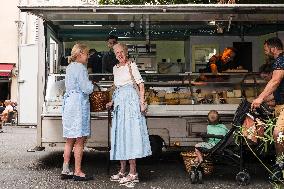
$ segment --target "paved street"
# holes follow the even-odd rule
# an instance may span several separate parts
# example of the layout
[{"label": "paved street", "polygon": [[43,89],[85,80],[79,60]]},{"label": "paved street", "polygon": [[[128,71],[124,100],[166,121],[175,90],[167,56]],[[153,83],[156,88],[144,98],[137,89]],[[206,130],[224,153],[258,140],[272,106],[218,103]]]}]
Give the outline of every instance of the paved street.
[{"label": "paved street", "polygon": [[[62,153],[63,149],[48,149],[42,152],[27,152],[27,150],[34,147],[36,142],[36,129],[30,128],[17,128],[5,128],[6,132],[0,134],[0,188],[12,189],[17,188],[21,189],[28,188],[36,188],[40,189],[45,188],[106,188],[127,188],[124,186],[120,186],[116,183],[110,182],[106,169],[108,154],[106,153],[87,150],[84,157],[83,166],[87,173],[94,174],[96,180],[87,182],[62,181],[59,177],[61,171],[62,159]],[[198,188],[216,189],[231,188],[249,188],[253,189],[257,188],[265,189],[272,188],[272,185],[267,181],[264,169],[259,166],[251,165],[250,170],[252,182],[249,186],[245,187],[238,186],[235,180],[236,169],[230,167],[218,166],[213,174],[204,178],[204,184],[191,185],[187,175],[184,170],[181,157],[175,152],[168,152],[163,154],[161,160],[140,160],[138,163],[138,170],[140,174],[140,183],[135,186],[135,188],[157,189]],[[111,169],[111,173],[116,172],[118,164],[112,162]]]}]

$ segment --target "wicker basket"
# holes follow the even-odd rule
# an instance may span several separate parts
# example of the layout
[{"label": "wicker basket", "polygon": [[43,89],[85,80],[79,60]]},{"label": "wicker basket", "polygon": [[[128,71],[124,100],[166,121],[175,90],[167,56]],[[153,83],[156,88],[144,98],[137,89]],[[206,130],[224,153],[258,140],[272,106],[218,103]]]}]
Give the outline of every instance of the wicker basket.
[{"label": "wicker basket", "polygon": [[[196,154],[192,151],[188,151],[190,152],[181,152],[181,157],[182,155],[186,171],[189,172],[191,171],[192,163],[190,162],[196,158]],[[212,173],[214,168],[213,163],[209,161],[206,160],[205,162],[201,164],[201,166],[203,169],[205,175],[208,175]]]},{"label": "wicker basket", "polygon": [[205,175],[209,175],[213,173],[214,167],[213,163],[209,161],[206,161],[201,165],[203,169]]},{"label": "wicker basket", "polygon": [[181,152],[181,155],[183,158],[184,163],[186,171],[189,172],[191,171],[191,168],[192,164],[191,163],[196,157],[195,153],[191,151],[192,152]]},{"label": "wicker basket", "polygon": [[110,100],[109,97],[109,92],[107,91],[101,91],[100,87],[97,84],[97,86],[99,90],[100,91],[95,91],[91,93],[89,97],[90,97],[90,104],[91,112],[98,112],[106,110],[106,105],[109,101]]}]

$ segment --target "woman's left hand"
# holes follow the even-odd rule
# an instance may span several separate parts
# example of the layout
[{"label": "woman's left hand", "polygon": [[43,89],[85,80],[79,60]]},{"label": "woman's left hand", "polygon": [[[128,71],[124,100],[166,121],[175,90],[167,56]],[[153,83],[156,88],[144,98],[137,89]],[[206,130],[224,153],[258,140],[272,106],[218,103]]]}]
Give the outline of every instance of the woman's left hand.
[{"label": "woman's left hand", "polygon": [[140,102],[140,110],[143,114],[144,113],[147,111],[147,107],[145,103],[144,102]]},{"label": "woman's left hand", "polygon": [[113,101],[110,102],[109,101],[106,105],[106,107],[109,111],[111,109],[113,105]]}]

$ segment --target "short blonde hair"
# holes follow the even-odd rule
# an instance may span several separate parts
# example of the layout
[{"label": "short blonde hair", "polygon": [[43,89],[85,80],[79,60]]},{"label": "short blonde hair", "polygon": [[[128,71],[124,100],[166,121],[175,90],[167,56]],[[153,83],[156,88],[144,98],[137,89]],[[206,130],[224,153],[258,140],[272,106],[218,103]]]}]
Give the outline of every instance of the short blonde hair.
[{"label": "short blonde hair", "polygon": [[114,45],[113,48],[114,50],[120,47],[124,50],[124,51],[127,56],[128,50],[128,49],[127,45],[126,45],[122,43],[118,43]]},{"label": "short blonde hair", "polygon": [[89,52],[89,48],[86,44],[78,42],[79,43],[76,43],[73,47],[71,52],[71,56],[68,57],[68,63],[70,63],[76,61],[78,54],[84,52]]}]

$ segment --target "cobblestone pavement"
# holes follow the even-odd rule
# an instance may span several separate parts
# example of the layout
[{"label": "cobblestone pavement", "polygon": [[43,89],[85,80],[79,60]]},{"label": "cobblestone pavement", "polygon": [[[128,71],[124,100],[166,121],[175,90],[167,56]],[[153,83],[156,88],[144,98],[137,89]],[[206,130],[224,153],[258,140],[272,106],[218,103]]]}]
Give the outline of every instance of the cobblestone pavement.
[{"label": "cobblestone pavement", "polygon": [[[38,189],[47,188],[57,188],[55,189],[68,188],[76,189],[83,188],[127,188],[124,186],[120,186],[116,183],[110,182],[107,172],[107,163],[108,153],[104,152],[96,152],[92,150],[85,150],[83,161],[83,169],[90,174],[94,174],[95,178],[93,181],[84,182],[64,181],[60,180],[59,175],[61,171],[63,149],[50,148],[45,151],[39,152],[27,152],[27,150],[35,147],[36,141],[36,129],[30,128],[15,127],[13,128],[5,128],[5,133],[0,133],[0,188],[14,189],[15,188],[23,189],[28,188]],[[228,166],[217,166],[213,174],[204,178],[204,184],[191,185],[183,165],[181,158],[177,152],[167,152],[162,155],[161,160],[138,160],[138,167],[140,182],[134,188],[157,189],[177,189],[190,188],[199,189],[203,188],[210,189],[236,188],[255,189],[265,189],[272,188],[272,185],[267,181],[267,177],[263,168],[254,164],[249,165],[252,179],[251,184],[245,187],[239,186],[235,181],[235,176],[238,170]],[[110,172],[115,173],[118,167],[118,163],[112,163]]]}]

